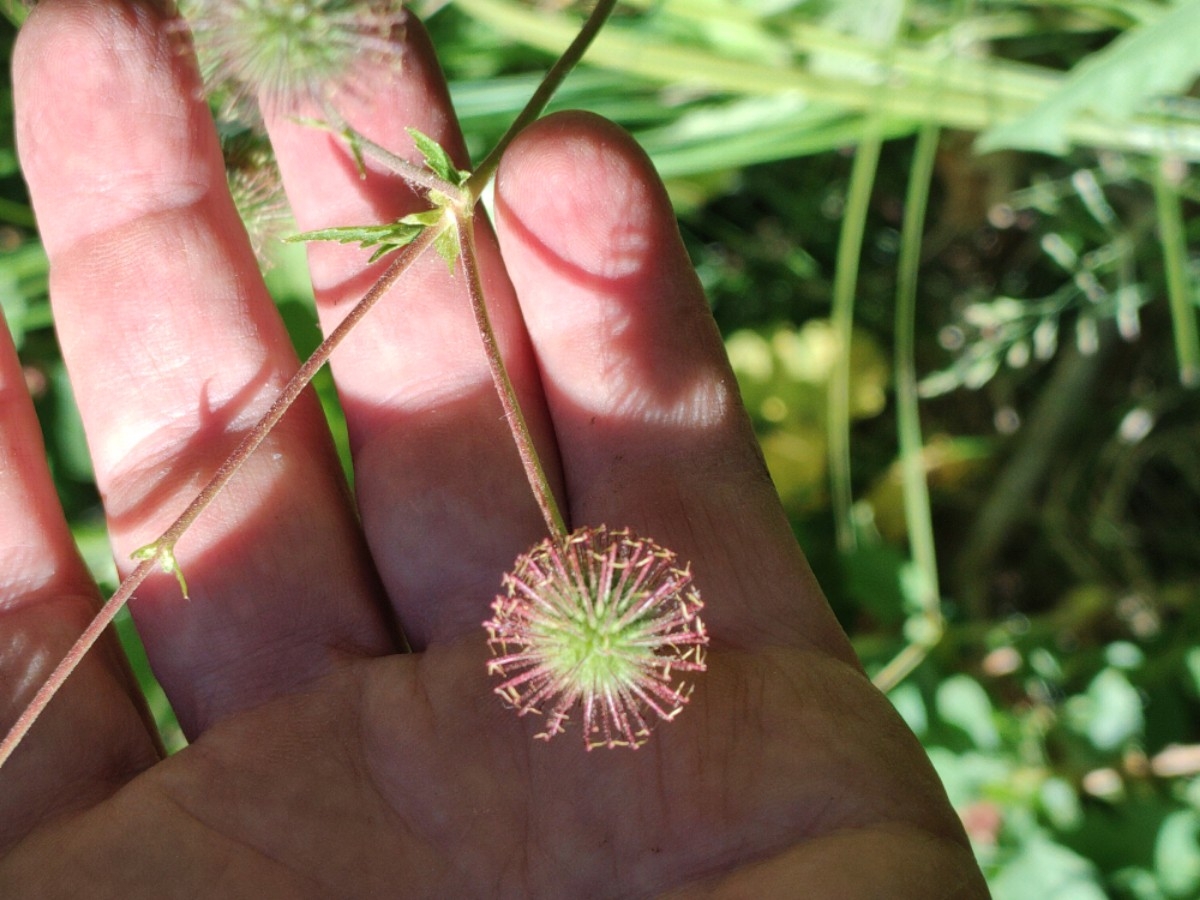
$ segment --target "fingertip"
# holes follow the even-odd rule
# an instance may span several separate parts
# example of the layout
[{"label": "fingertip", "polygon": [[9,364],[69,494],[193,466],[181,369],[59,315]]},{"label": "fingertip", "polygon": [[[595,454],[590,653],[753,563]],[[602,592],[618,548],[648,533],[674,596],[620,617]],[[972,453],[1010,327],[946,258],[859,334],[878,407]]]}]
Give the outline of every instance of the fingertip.
[{"label": "fingertip", "polygon": [[19,33],[13,61],[17,143],[23,169],[41,221],[51,223],[42,236],[51,252],[98,232],[116,228],[157,209],[186,207],[225,182],[214,134],[201,94],[199,77],[181,30],[154,3],[64,1],[38,4]]},{"label": "fingertip", "polygon": [[531,125],[515,140],[498,171],[496,192],[499,227],[514,229],[544,256],[588,278],[621,279],[645,270],[652,254],[662,259],[663,241],[679,245],[673,209],[651,161],[630,135],[614,123],[588,112],[571,111],[551,115]]}]

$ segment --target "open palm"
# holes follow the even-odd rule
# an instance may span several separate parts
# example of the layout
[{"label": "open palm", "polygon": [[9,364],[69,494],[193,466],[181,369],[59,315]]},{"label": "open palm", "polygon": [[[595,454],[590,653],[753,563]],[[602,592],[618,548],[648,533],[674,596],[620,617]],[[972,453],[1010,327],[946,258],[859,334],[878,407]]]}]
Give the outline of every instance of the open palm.
[{"label": "open palm", "polygon": [[[543,531],[493,389],[461,283],[436,256],[423,260],[333,356],[333,369],[352,433],[357,517],[316,402],[304,397],[177,548],[192,598],[165,575],[148,580],[131,605],[153,664],[192,743],[163,761],[115,645],[104,642],[89,656],[0,774],[0,895],[7,897],[600,897],[660,895],[886,897],[982,896],[986,893],[956,818],[918,745],[862,674],[793,540],[765,474],[711,320],[652,169],[627,136],[595,117],[562,114],[535,125],[511,148],[495,190],[499,245],[481,226],[480,243],[492,316],[532,428],[572,524],[628,525],[691,559],[713,644],[689,706],[641,748],[585,752],[578,722],[550,742],[533,741],[537,717],[518,718],[493,695],[482,622],[503,572]],[[52,266],[53,304],[119,559],[156,537],[270,402],[297,364],[229,199],[215,135],[179,37],[147,6],[90,0],[44,0],[21,33],[15,68],[21,155]],[[0,726],[7,726],[89,618],[97,601],[59,512],[15,356],[7,342],[0,352]],[[421,199],[385,172],[361,175],[341,142],[281,115],[267,117],[291,202],[302,229],[389,220],[421,207]],[[461,148],[440,75],[419,25],[408,27],[402,74],[367,67],[341,100],[347,120],[370,138],[412,156],[406,125]],[[372,281],[361,250],[322,244],[309,253],[319,312],[328,330]]]}]

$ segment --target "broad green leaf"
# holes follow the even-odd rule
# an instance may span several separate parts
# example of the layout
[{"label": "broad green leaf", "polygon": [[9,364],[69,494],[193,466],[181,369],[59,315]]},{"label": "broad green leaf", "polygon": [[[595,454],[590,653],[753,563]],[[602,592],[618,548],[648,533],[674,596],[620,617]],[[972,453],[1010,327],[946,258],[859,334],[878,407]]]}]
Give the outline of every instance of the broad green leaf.
[{"label": "broad green leaf", "polygon": [[1107,121],[1119,121],[1147,111],[1147,105],[1153,98],[1185,91],[1200,71],[1200,0],[1185,0],[1155,23],[1130,29],[1103,49],[1085,58],[1071,71],[1060,88],[1025,115],[992,128],[980,137],[975,147],[982,152],[1012,147],[1062,154],[1070,149],[1068,126],[1082,113],[1092,114]]},{"label": "broad green leaf", "polygon": [[356,243],[364,249],[372,247],[377,248],[368,261],[373,262],[389,252],[410,244],[426,228],[425,224],[412,221],[417,216],[408,216],[396,222],[380,225],[337,227],[306,232],[284,238],[286,242],[334,241],[345,244]]},{"label": "broad green leaf", "polygon": [[1089,685],[1085,694],[1071,699],[1066,707],[1070,722],[1079,731],[1084,734],[1097,749],[1107,751],[1115,750],[1142,733],[1144,726],[1144,715],[1141,695],[1121,670],[1109,667],[1100,671]]},{"label": "broad green leaf", "polygon": [[460,185],[465,181],[468,174],[457,169],[446,151],[433,139],[414,128],[409,127],[407,130],[418,150],[423,156],[426,167],[441,179],[454,185]]},{"label": "broad green leaf", "polygon": [[1075,829],[1080,825],[1083,819],[1083,810],[1077,790],[1069,781],[1060,777],[1053,777],[1046,780],[1041,786],[1039,793],[1041,809],[1053,826],[1060,831]]},{"label": "broad green leaf", "polygon": [[924,735],[928,727],[928,716],[925,704],[919,688],[910,682],[906,682],[899,685],[887,694],[888,698],[909,727],[919,737]]},{"label": "broad green leaf", "polygon": [[994,900],[1105,900],[1106,895],[1099,883],[1097,870],[1092,863],[1072,850],[1053,841],[1043,834],[1035,834],[1009,859],[998,874],[990,880]]},{"label": "broad green leaf", "polygon": [[1171,898],[1196,897],[1200,889],[1200,814],[1193,810],[1185,809],[1173,813],[1166,817],[1159,828],[1155,845],[1155,866],[1160,884]]},{"label": "broad green leaf", "polygon": [[945,722],[959,727],[969,735],[974,745],[981,749],[994,749],[1000,744],[1000,737],[993,720],[993,709],[987,693],[977,681],[965,675],[955,675],[943,682],[936,693],[936,706],[939,717]]}]

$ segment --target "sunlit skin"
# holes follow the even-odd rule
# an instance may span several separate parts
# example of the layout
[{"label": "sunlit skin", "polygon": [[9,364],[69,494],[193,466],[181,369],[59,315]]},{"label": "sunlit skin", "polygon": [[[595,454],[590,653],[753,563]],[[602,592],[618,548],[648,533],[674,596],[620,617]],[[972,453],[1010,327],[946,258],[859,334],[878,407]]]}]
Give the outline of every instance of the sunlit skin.
[{"label": "sunlit skin", "polygon": [[[500,346],[564,512],[571,522],[630,526],[690,561],[711,645],[686,708],[639,749],[585,751],[579,740],[533,741],[544,722],[516,715],[495,697],[483,621],[513,559],[546,536],[496,396],[463,287],[431,253],[346,341],[331,361],[351,432],[357,504],[348,496],[317,402],[305,396],[176,547],[192,599],[166,574],[147,580],[131,604],[149,656],[192,745],[164,761],[113,643],[95,648],[0,772],[0,897],[640,897],[644,896],[983,897],[987,894],[958,819],[919,745],[863,674],[804,561],[772,490],[664,192],[642,152],[620,130],[592,116],[567,113],[538,122],[513,144],[497,177],[496,236],[479,226],[482,273]],[[157,15],[115,0],[42,0],[22,31],[14,63],[19,150],[51,265],[55,317],[120,564],[163,531],[298,365],[228,195],[216,138],[191,64]],[[60,513],[18,362],[5,335],[0,341],[0,727],[7,727],[92,614],[98,600]],[[386,221],[422,209],[422,197],[373,168],[363,180],[342,142],[285,116],[267,118],[300,229]],[[411,125],[467,161],[432,53],[416,24],[407,28],[403,75],[365,68],[342,113],[365,136],[414,160]],[[361,248],[320,243],[309,251],[319,315],[328,330],[370,284]]]}]

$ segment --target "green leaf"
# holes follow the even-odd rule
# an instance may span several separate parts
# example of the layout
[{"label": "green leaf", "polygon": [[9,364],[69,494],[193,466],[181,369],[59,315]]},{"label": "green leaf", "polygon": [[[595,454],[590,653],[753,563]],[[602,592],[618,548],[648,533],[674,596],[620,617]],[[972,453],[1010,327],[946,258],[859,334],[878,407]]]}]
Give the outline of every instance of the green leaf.
[{"label": "green leaf", "polygon": [[1200,70],[1200,54],[1195,53],[1200,41],[1200,0],[1186,0],[1153,24],[1130,29],[1101,50],[1089,56],[1071,70],[1061,87],[1025,115],[990,129],[977,140],[976,149],[983,152],[1012,147],[1062,154],[1069,150],[1068,126],[1083,112],[1118,122],[1144,112],[1150,98],[1184,92]]},{"label": "green leaf", "polygon": [[426,167],[443,180],[457,186],[462,184],[470,174],[456,169],[448,153],[433,139],[411,126],[407,130],[418,150],[423,156]]},{"label": "green leaf", "polygon": [[912,731],[919,737],[924,735],[928,727],[928,716],[924,700],[919,689],[909,681],[900,684],[887,695],[890,701]]},{"label": "green leaf", "polygon": [[184,599],[190,599],[187,584],[181,569],[173,553],[173,546],[165,546],[156,541],[135,550],[131,555],[132,559],[140,561],[157,559],[161,570],[165,573],[174,575],[178,582]]},{"label": "green leaf", "polygon": [[345,244],[356,243],[364,249],[372,247],[378,248],[368,261],[373,262],[387,253],[410,244],[424,229],[427,223],[415,220],[423,214],[416,214],[391,223],[379,225],[339,227],[317,230],[294,235],[284,238],[287,242],[332,241]]},{"label": "green leaf", "polygon": [[1085,694],[1071,699],[1066,708],[1069,720],[1076,730],[1086,735],[1093,746],[1102,751],[1112,751],[1140,735],[1144,729],[1143,701],[1138,691],[1121,670],[1108,667],[1099,672],[1089,685]]},{"label": "green leaf", "polygon": [[1070,849],[1053,841],[1043,834],[1036,834],[1026,841],[989,883],[995,900],[1104,900],[1105,894],[1099,883],[1098,873],[1094,864]]},{"label": "green leaf", "polygon": [[419,226],[423,228],[437,225],[441,220],[443,216],[443,210],[439,207],[411,214],[405,216],[399,220],[400,223],[410,225]]},{"label": "green leaf", "polygon": [[981,749],[994,749],[1000,744],[1000,737],[993,720],[993,709],[987,693],[979,683],[966,675],[955,675],[943,682],[936,693],[936,706],[939,717],[945,722],[959,727],[969,735],[974,745]]},{"label": "green leaf", "polygon": [[449,271],[453,275],[455,264],[460,252],[459,238],[457,228],[449,227],[440,233],[434,241],[434,248],[446,263]]},{"label": "green leaf", "polygon": [[1195,897],[1200,889],[1200,814],[1189,808],[1172,813],[1165,818],[1158,832],[1154,850],[1155,866],[1160,883],[1170,898]]}]

